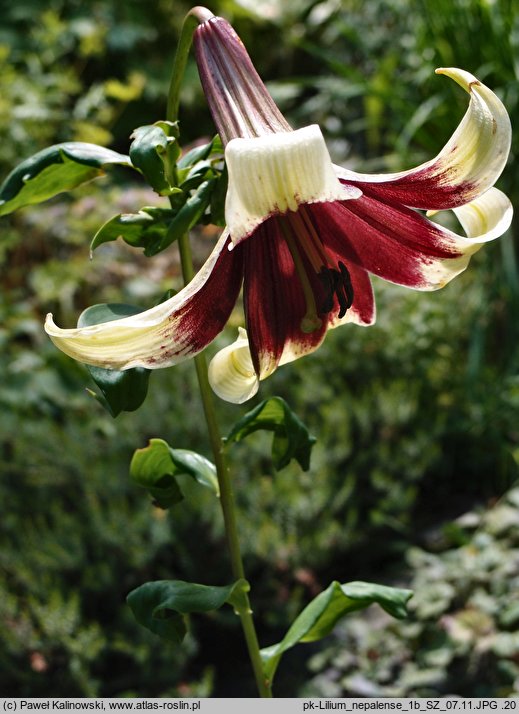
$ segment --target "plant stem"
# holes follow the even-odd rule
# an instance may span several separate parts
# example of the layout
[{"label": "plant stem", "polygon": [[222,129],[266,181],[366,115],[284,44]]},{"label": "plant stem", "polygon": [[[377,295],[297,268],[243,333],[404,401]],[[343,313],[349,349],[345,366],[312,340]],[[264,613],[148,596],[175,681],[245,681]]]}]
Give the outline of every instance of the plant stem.
[{"label": "plant stem", "polygon": [[[212,391],[209,383],[205,355],[201,353],[194,357],[195,365],[204,412],[220,490],[220,499],[233,576],[237,579],[245,579],[238,534],[234,497],[225,451],[218,424]],[[174,61],[173,70],[168,96],[167,119],[175,122],[178,117],[180,87],[192,41],[193,32],[199,22],[204,22],[214,15],[204,7],[195,7],[189,12],[184,21]],[[252,666],[259,695],[265,698],[272,697],[271,687],[264,674],[259,646],[248,595],[245,591],[238,611]],[[178,241],[184,284],[190,283],[194,275],[189,236],[185,233]]]},{"label": "plant stem", "polygon": [[184,18],[179,41],[173,63],[173,67],[168,94],[167,110],[166,115],[167,120],[176,121],[178,118],[180,95],[180,88],[185,71],[193,36],[193,32],[198,24],[203,22],[214,16],[212,12],[202,6],[198,6],[191,9]]},{"label": "plant stem", "polygon": [[[233,575],[237,579],[245,579],[245,575],[239,542],[233,490],[225,453],[216,416],[214,401],[209,383],[205,355],[201,353],[194,357],[200,392],[220,490],[220,499]],[[248,595],[244,592],[243,605],[237,612],[240,618],[258,690],[261,697],[272,697],[270,683],[266,680],[263,669],[259,646]],[[186,285],[193,277],[193,268],[189,240],[186,233],[179,240],[179,248],[184,281]]]}]

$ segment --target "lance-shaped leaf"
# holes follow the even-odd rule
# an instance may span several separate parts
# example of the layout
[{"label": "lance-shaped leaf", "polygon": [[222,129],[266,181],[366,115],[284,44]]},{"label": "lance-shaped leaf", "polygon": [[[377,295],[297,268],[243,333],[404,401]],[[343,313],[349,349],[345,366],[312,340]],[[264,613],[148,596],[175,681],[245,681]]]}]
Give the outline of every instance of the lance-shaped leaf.
[{"label": "lance-shaped leaf", "polygon": [[228,174],[226,166],[225,166],[222,173],[219,177],[211,196],[210,209],[210,214],[208,218],[209,222],[215,225],[221,226],[225,226],[225,200],[228,188]]},{"label": "lance-shaped leaf", "polygon": [[212,179],[202,182],[193,194],[188,198],[170,223],[167,230],[158,246],[151,246],[147,247],[146,255],[153,255],[165,249],[199,222],[209,204],[216,179]]},{"label": "lance-shaped leaf", "polygon": [[265,675],[271,683],[283,653],[300,642],[311,642],[321,639],[329,634],[340,619],[347,615],[376,603],[392,616],[398,618],[403,618],[407,615],[406,604],[412,596],[412,591],[364,582],[354,582],[343,584],[335,581],[308,604],[292,624],[284,638],[278,643],[261,650]]},{"label": "lance-shaped leaf", "polygon": [[295,459],[305,471],[309,469],[311,450],[317,439],[311,435],[306,427],[294,413],[283,399],[279,397],[273,397],[264,401],[238,421],[224,440],[228,443],[237,442],[254,432],[260,430],[273,431],[272,452],[273,465],[277,469],[281,469],[288,465],[291,459]]},{"label": "lance-shaped leaf", "polygon": [[[86,365],[90,375],[101,391],[101,394],[91,393],[107,410],[114,418],[123,411],[135,411],[141,406],[147,394],[150,370],[140,367],[123,371],[107,369],[90,365]],[[98,324],[115,320],[127,316],[139,313],[140,309],[134,306],[122,304],[99,304],[88,308],[79,316],[78,327]]]},{"label": "lance-shaped leaf", "polygon": [[146,489],[154,499],[156,505],[165,509],[183,500],[183,495],[176,478],[181,475],[188,475],[218,495],[219,490],[215,466],[204,457],[195,452],[183,449],[172,449],[163,439],[151,439],[148,446],[135,452],[130,465],[130,476],[138,484]]},{"label": "lance-shaped leaf", "polygon": [[219,178],[221,174],[225,171],[224,156],[224,150],[220,139],[217,135],[212,141],[207,144],[195,147],[189,151],[179,159],[176,167],[178,180],[178,184],[186,192],[196,189],[203,181],[212,178]]},{"label": "lance-shaped leaf", "polygon": [[187,631],[186,616],[190,613],[199,613],[212,611],[218,609],[227,603],[236,609],[240,607],[243,594],[249,590],[249,584],[242,579],[228,586],[210,586],[180,581],[158,581],[146,583],[129,593],[127,601],[137,621],[152,632],[168,640],[180,644],[184,638]]},{"label": "lance-shaped leaf", "polygon": [[6,215],[24,206],[42,202],[62,192],[70,190],[104,173],[105,169],[117,165],[133,167],[129,157],[98,145],[79,142],[67,142],[49,147],[26,159],[11,172],[0,187],[0,215]]},{"label": "lance-shaped leaf", "polygon": [[223,147],[219,137],[215,136],[209,143],[195,147],[186,153],[178,160],[177,165],[179,169],[188,169],[194,166],[199,162],[208,159],[212,154],[223,155]]},{"label": "lance-shaped leaf", "polygon": [[146,206],[134,214],[118,214],[107,221],[96,233],[91,244],[91,252],[104,243],[114,241],[121,237],[125,242],[134,247],[143,247],[146,255],[149,248],[159,246],[167,231],[168,223],[174,215],[172,210],[158,207]]},{"label": "lance-shaped leaf", "polygon": [[168,125],[162,121],[156,124],[139,127],[132,134],[133,141],[130,147],[130,156],[133,163],[144,175],[154,190],[160,195],[164,196],[171,195],[176,189],[173,177],[169,175],[179,153],[178,143],[175,137],[168,134]]}]

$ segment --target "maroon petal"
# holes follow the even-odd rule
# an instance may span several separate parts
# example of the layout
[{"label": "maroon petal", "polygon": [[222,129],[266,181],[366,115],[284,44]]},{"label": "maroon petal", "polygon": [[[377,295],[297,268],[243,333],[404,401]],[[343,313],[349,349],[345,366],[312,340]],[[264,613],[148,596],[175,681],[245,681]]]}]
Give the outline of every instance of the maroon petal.
[{"label": "maroon petal", "polygon": [[[231,250],[232,244],[229,235],[214,264],[210,266],[210,257],[193,280],[200,282],[200,289],[187,299],[179,310],[171,315],[172,332],[171,337],[174,345],[177,334],[181,334],[188,346],[188,354],[193,355],[205,348],[223,330],[236,303],[243,281],[243,253],[238,246]],[[190,284],[183,291],[189,292]],[[170,339],[166,331],[165,340]]]},{"label": "maroon petal", "polygon": [[350,181],[341,180],[345,185],[358,187],[364,193],[368,193],[372,190],[387,201],[397,202],[410,207],[428,210],[443,210],[460,206],[472,200],[480,192],[476,183],[471,181],[462,181],[458,183],[449,182],[449,175],[433,174],[427,169],[421,169],[410,175],[398,179],[376,182]]},{"label": "maroon petal", "polygon": [[469,259],[459,237],[427,219],[416,211],[388,201],[379,186],[370,185],[360,199],[344,202],[316,205],[314,212],[323,241],[347,262],[351,262],[388,281],[412,288],[429,290],[439,288],[464,269]]},{"label": "maroon petal", "polygon": [[[329,320],[324,316],[321,327],[307,334],[301,330],[301,323],[306,312],[306,303],[299,277],[296,273],[292,257],[275,216],[261,224],[251,236],[240,244],[244,250],[244,304],[247,329],[253,363],[258,375],[263,378],[272,372],[281,361],[285,362],[313,351],[322,343]],[[315,291],[320,290],[316,278]]]}]

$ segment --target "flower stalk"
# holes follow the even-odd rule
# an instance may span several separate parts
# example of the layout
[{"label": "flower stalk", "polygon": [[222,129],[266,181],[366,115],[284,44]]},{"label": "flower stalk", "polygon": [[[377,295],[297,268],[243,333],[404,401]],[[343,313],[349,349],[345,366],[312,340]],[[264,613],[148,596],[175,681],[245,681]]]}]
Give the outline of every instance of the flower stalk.
[{"label": "flower stalk", "polygon": [[[207,429],[220,490],[220,499],[233,577],[237,580],[245,579],[245,575],[238,533],[235,504],[233,489],[223,441],[220,433],[212,391],[209,383],[207,363],[203,351],[194,357],[194,361]],[[180,87],[193,37],[193,31],[199,22],[203,22],[214,15],[202,7],[195,7],[189,12],[184,21],[173,65],[173,72],[169,90],[167,108],[167,120],[176,121],[178,117]],[[244,592],[236,611],[240,619],[259,695],[264,698],[272,697],[271,687],[264,674],[260,650],[248,594]],[[189,237],[186,232],[178,241],[183,280],[186,285],[194,278],[194,271]]]},{"label": "flower stalk", "polygon": [[173,64],[173,68],[168,95],[166,116],[169,121],[176,121],[178,116],[180,97],[180,88],[184,74],[193,38],[193,32],[199,23],[203,22],[213,17],[213,13],[201,6],[196,6],[189,11],[184,19],[178,44]]}]

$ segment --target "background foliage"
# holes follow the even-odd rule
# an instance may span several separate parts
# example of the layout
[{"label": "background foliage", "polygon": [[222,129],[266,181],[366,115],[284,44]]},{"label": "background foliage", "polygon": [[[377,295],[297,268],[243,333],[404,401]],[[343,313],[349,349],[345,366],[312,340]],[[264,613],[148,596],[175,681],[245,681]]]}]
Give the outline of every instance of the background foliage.
[{"label": "background foliage", "polygon": [[[309,473],[295,466],[276,474],[261,436],[233,447],[241,528],[262,645],[277,641],[301,606],[330,581],[369,579],[415,588],[415,621],[381,626],[374,615],[359,616],[318,653],[316,644],[291,651],[279,671],[278,696],[310,692],[321,696],[389,694],[503,696],[519,692],[518,620],[511,593],[517,590],[517,501],[519,387],[517,229],[474,257],[469,270],[438,294],[418,294],[377,281],[378,322],[368,330],[348,326],[332,333],[318,353],[279,371],[263,385],[258,400],[275,393],[286,399],[318,438]],[[42,333],[42,316],[52,309],[59,324],[73,324],[84,306],[110,300],[150,305],[180,281],[175,247],[150,260],[120,242],[102,246],[89,263],[88,245],[97,228],[110,216],[162,201],[120,169],[116,175],[44,205],[1,219],[0,381],[0,538],[0,688],[11,696],[246,695],[252,690],[234,617],[224,612],[194,619],[191,637],[181,649],[159,642],[135,623],[124,601],[127,592],[146,580],[168,578],[227,583],[228,569],[219,513],[213,513],[203,490],[187,482],[188,503],[165,515],[127,478],[131,454],[153,437],[164,438],[173,446],[208,452],[190,364],[152,375],[150,393],[142,410],[112,419],[84,389],[93,387],[85,370],[57,352]],[[233,22],[275,97],[293,125],[322,124],[335,160],[364,171],[404,169],[436,154],[465,110],[467,98],[433,68],[457,65],[478,75],[504,99],[514,124],[519,124],[519,12],[511,0],[355,0],[335,1],[221,0],[210,7]],[[95,0],[87,5],[73,0],[22,0],[4,10],[0,38],[0,173],[3,178],[20,160],[49,144],[67,140],[94,141],[126,153],[132,128],[163,118],[171,61],[186,3]],[[181,119],[183,145],[214,131],[192,63],[185,79]],[[512,161],[499,184],[517,205],[519,177]],[[193,238],[197,259],[202,262],[217,234],[209,227]],[[222,403],[223,432],[244,412]],[[220,657],[224,641],[235,654],[233,660]],[[485,645],[474,653],[472,643],[482,635]],[[235,338],[231,330],[212,349]]]}]

